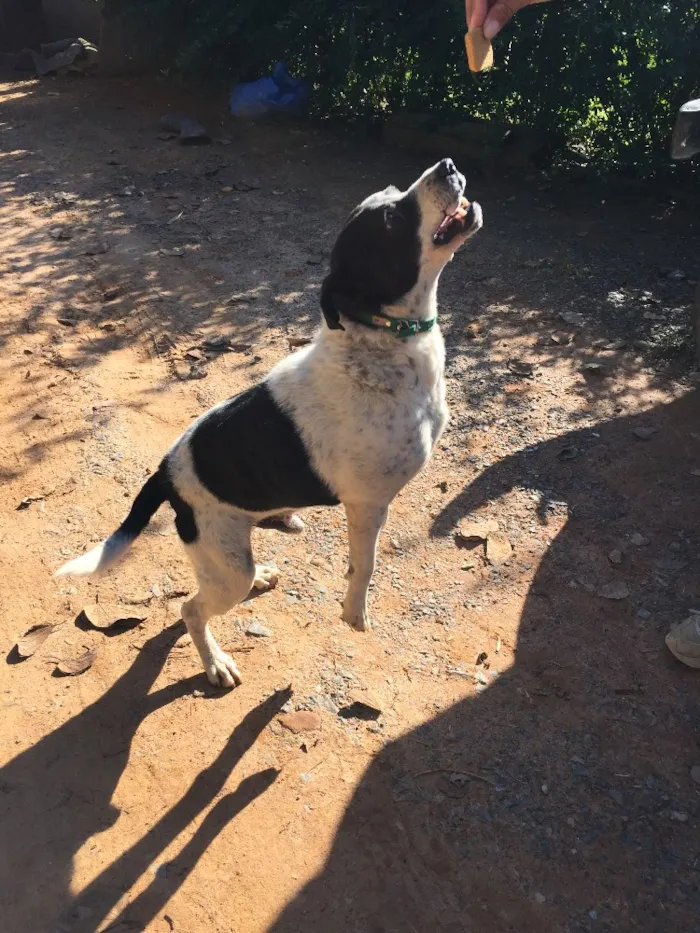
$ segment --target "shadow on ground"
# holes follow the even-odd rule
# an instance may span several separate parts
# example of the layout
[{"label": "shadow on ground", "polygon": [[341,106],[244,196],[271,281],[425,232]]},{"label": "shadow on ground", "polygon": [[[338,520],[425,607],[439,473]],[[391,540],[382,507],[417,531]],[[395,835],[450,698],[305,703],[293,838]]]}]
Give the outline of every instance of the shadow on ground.
[{"label": "shadow on ground", "polygon": [[[270,933],[366,933],[578,933],[600,931],[700,930],[700,882],[696,829],[700,811],[700,795],[689,770],[698,763],[698,673],[682,667],[666,652],[662,641],[669,624],[699,605],[698,559],[700,432],[697,393],[644,415],[600,423],[594,432],[576,432],[499,462],[451,502],[435,521],[434,535],[448,535],[459,519],[520,484],[544,490],[542,522],[551,508],[568,508],[569,519],[544,556],[528,595],[519,630],[515,664],[480,694],[449,709],[420,728],[388,745],[371,764],[348,807],[324,869],[281,914]],[[597,595],[598,589],[615,580],[625,582],[630,596],[615,602]],[[640,441],[631,432],[650,423],[660,429],[651,441]],[[563,446],[578,446],[579,458],[562,464],[557,457]],[[611,564],[607,555],[614,549],[622,551],[622,564]],[[490,651],[491,668],[498,668],[498,655]]]},{"label": "shadow on ground", "polygon": [[[175,364],[205,336],[220,334],[248,350],[228,357],[230,369],[245,379],[258,378],[256,348],[290,333],[309,332],[319,322],[318,294],[333,240],[350,209],[365,195],[391,182],[407,186],[425,167],[426,158],[309,126],[250,126],[222,121],[222,108],[161,86],[115,81],[55,81],[1,85],[0,218],[0,278],[4,301],[32,295],[32,308],[0,326],[0,349],[26,340],[44,364],[77,379],[110,354],[126,346],[137,346],[142,356]],[[693,277],[697,278],[697,219],[692,211],[650,191],[640,217],[638,190],[627,197],[534,174],[485,180],[476,166],[463,166],[470,177],[470,192],[484,204],[486,228],[444,275],[440,305],[455,378],[479,377],[487,361],[492,370],[512,339],[533,338],[533,360],[544,370],[566,356],[579,361],[603,358],[619,375],[639,367],[639,353],[679,356],[687,342]],[[191,108],[229,144],[189,148],[158,139],[160,113],[173,104]],[[37,398],[32,380],[23,383],[28,358],[17,354],[17,399],[25,399],[28,413]],[[67,120],[81,127],[77,135],[66,131]]]},{"label": "shadow on ground", "polygon": [[[0,770],[0,822],[3,831],[0,846],[0,909],[3,931],[23,930],[89,933],[100,928],[108,914],[165,849],[215,800],[230,778],[236,765],[289,698],[288,691],[278,692],[249,712],[234,730],[219,756],[196,777],[186,794],[74,900],[70,888],[74,856],[89,838],[111,826],[119,816],[110,799],[127,765],[132,741],[143,719],[161,707],[191,693],[202,677],[188,678],[149,694],[182,625],[169,627],[146,642],[130,669],[99,699]],[[236,790],[220,798],[204,818],[189,842],[167,867],[167,877],[157,876],[111,925],[117,928],[123,919],[127,929],[145,929],[164,904],[185,881],[201,855],[222,828],[275,781],[278,772],[268,768],[243,780]]]}]

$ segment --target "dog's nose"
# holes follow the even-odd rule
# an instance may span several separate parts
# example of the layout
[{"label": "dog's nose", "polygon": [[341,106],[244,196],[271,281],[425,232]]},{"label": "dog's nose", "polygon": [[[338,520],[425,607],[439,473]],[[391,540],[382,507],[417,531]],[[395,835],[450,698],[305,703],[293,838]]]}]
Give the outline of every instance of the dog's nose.
[{"label": "dog's nose", "polygon": [[458,172],[452,159],[448,158],[444,158],[437,166],[437,176],[440,178],[445,178]]}]

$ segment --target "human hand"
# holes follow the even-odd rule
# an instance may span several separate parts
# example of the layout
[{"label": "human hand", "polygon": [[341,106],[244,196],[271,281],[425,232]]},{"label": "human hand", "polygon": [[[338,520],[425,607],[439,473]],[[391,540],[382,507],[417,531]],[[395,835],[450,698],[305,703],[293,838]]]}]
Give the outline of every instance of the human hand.
[{"label": "human hand", "polygon": [[493,39],[510,20],[517,11],[526,6],[536,3],[545,2],[545,0],[465,0],[466,5],[467,25],[470,30],[479,27],[483,27],[484,37],[489,41]]}]

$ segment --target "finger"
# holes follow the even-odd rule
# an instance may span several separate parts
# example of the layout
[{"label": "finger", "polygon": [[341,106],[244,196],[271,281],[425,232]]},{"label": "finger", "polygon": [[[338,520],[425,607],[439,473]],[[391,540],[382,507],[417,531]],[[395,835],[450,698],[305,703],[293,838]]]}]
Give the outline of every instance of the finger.
[{"label": "finger", "polygon": [[473,29],[483,25],[489,6],[488,0],[465,0],[467,25],[468,29]]},{"label": "finger", "polygon": [[484,35],[488,40],[492,40],[510,20],[517,11],[531,2],[531,0],[502,0],[498,0],[489,11],[484,24]]}]

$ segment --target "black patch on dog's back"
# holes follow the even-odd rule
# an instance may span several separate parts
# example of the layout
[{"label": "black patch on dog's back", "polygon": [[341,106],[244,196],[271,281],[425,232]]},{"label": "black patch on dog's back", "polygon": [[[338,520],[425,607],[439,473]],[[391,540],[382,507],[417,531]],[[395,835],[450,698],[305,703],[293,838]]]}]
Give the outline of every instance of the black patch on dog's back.
[{"label": "black patch on dog's back", "polygon": [[245,510],[259,512],[338,504],[339,500],[314,470],[301,437],[292,420],[276,403],[266,385],[262,382],[210,411],[197,426],[189,440],[195,471],[200,482],[220,500]]}]

